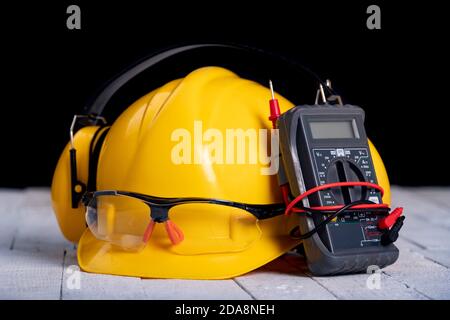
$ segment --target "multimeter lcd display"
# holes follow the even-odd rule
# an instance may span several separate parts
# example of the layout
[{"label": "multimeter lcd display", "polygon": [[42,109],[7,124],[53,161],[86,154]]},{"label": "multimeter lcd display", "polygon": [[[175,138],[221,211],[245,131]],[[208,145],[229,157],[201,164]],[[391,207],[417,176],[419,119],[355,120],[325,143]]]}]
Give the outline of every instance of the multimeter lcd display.
[{"label": "multimeter lcd display", "polygon": [[351,139],[360,138],[353,120],[346,120],[344,121],[315,121],[309,122],[310,127],[313,139]]}]

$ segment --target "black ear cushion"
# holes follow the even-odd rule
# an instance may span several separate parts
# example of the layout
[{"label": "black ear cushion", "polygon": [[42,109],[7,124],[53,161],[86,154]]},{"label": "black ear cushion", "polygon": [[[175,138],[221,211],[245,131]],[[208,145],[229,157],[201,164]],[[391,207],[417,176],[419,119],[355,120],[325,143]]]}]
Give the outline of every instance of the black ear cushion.
[{"label": "black ear cushion", "polygon": [[105,139],[110,128],[108,127],[100,127],[95,133],[91,141],[90,146],[90,153],[88,169],[88,173],[87,192],[95,191],[97,187],[97,170],[99,157],[102,146]]}]

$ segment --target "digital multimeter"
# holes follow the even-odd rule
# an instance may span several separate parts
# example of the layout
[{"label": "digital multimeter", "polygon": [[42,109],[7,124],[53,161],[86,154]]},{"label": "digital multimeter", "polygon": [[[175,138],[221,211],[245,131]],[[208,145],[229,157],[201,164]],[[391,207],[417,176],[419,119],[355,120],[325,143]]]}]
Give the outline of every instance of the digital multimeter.
[{"label": "digital multimeter", "polygon": [[[295,107],[280,116],[277,121],[280,138],[280,148],[285,178],[289,184],[291,195],[295,197],[315,187],[336,182],[368,182],[377,184],[377,178],[370,152],[364,126],[364,112],[361,108],[351,105],[308,105]],[[398,250],[393,244],[381,245],[382,232],[377,226],[380,216],[367,209],[348,209],[302,242],[311,273],[318,275],[324,275],[366,271],[368,266],[375,265],[381,268],[395,262],[398,257]],[[382,204],[381,194],[378,190],[361,187],[346,187],[321,190],[302,200],[304,207],[331,207],[346,205],[359,200],[368,200],[376,204]],[[307,217],[300,217],[299,228],[302,234],[308,233],[326,218],[322,215],[317,214]]]}]

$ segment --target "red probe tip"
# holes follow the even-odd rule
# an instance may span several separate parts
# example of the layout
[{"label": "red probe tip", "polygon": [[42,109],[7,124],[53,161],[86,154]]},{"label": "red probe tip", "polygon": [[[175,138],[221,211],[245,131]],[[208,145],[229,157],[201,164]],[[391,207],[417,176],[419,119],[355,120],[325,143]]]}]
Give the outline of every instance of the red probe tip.
[{"label": "red probe tip", "polygon": [[278,101],[275,97],[273,87],[272,81],[270,80],[269,79],[269,84],[271,92],[272,97],[271,98],[269,101],[270,110],[270,114],[269,119],[272,123],[273,128],[275,129],[276,127],[276,120],[279,118],[280,114],[280,110],[279,106]]},{"label": "red probe tip", "polygon": [[269,79],[269,84],[271,92],[272,98],[272,100],[275,100],[273,85],[272,81],[270,80]]}]

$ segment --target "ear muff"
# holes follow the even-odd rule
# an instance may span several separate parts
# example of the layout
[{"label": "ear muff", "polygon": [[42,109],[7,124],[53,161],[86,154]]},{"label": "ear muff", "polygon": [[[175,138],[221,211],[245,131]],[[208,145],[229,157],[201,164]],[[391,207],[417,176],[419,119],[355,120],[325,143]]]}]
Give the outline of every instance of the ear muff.
[{"label": "ear muff", "polygon": [[[65,238],[72,242],[77,243],[86,227],[85,218],[85,207],[81,204],[74,208],[72,206],[72,186],[70,150],[72,144],[68,143],[62,153],[58,161],[52,181],[51,192],[52,204],[60,228]],[[110,127],[88,126],[79,130],[74,136],[73,145],[76,150],[76,176],[78,181],[86,187],[87,191],[95,190],[96,184],[96,177],[98,158],[100,154],[102,145],[108,131]]]}]

